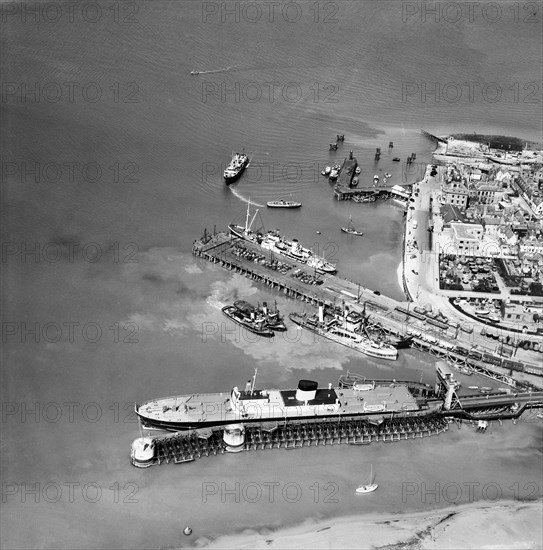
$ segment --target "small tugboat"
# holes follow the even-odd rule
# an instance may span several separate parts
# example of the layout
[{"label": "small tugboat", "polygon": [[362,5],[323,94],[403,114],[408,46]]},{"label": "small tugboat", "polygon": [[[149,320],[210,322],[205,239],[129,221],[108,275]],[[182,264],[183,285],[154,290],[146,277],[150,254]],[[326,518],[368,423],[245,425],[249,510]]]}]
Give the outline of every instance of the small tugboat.
[{"label": "small tugboat", "polygon": [[356,494],[362,494],[369,493],[374,491],[378,488],[378,484],[372,483],[372,476],[373,478],[372,469],[372,464],[370,470],[369,482],[366,484],[360,485],[356,490]]},{"label": "small tugboat", "polygon": [[249,163],[249,157],[245,154],[237,153],[233,155],[232,159],[229,164],[224,171],[223,175],[224,179],[227,184],[232,183],[238,179],[242,174],[245,169]]},{"label": "small tugboat", "polygon": [[257,308],[245,300],[237,300],[234,304],[235,307],[246,315],[250,316],[253,311],[256,317],[263,317],[265,320],[268,327],[274,331],[281,332],[285,332],[287,328],[283,321],[283,319],[280,315],[276,303],[275,306],[274,311],[269,310],[266,302],[263,302],[262,308],[259,304]]},{"label": "small tugboat", "polygon": [[329,175],[331,171],[331,167],[329,166],[327,166],[322,170],[321,175],[324,176],[329,176]]},{"label": "small tugboat", "polygon": [[279,208],[294,209],[302,207],[302,203],[294,201],[286,201],[282,199],[278,200],[272,201],[267,202],[267,207],[274,208]]},{"label": "small tugboat", "polygon": [[257,335],[270,338],[274,336],[274,332],[268,326],[266,320],[263,316],[257,315],[256,311],[251,311],[248,316],[245,311],[239,309],[234,305],[229,306],[222,307],[222,312],[231,320]]},{"label": "small tugboat", "polygon": [[352,216],[349,217],[349,222],[348,227],[341,227],[341,231],[342,231],[351,235],[360,236],[364,235],[362,234],[364,233],[355,229],[354,228],[352,224]]}]

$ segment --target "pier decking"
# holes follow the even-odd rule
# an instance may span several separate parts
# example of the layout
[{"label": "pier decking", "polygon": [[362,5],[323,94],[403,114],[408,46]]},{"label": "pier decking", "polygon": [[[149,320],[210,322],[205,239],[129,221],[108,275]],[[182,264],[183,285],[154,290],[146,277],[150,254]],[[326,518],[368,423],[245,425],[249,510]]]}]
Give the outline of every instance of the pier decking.
[{"label": "pier decking", "polygon": [[[262,248],[256,244],[232,236],[226,233],[221,233],[194,242],[193,254],[269,287],[291,298],[306,302],[316,307],[322,305],[332,308],[345,302],[352,311],[369,314],[372,321],[379,323],[386,332],[403,338],[407,336],[407,329],[412,327],[414,319],[404,312],[409,311],[408,302],[399,302],[358,284],[334,275],[314,273],[313,269]],[[458,330],[455,323],[449,326],[444,324],[447,328],[442,330],[435,326],[437,337],[429,339],[426,335],[413,337],[413,347],[437,357],[447,359],[520,390],[537,387],[529,383],[512,379],[512,370],[527,372],[541,376],[543,369],[517,362],[516,367],[509,365],[510,361],[490,351],[474,353],[473,337]],[[306,273],[307,277],[300,277],[300,273]]]}]

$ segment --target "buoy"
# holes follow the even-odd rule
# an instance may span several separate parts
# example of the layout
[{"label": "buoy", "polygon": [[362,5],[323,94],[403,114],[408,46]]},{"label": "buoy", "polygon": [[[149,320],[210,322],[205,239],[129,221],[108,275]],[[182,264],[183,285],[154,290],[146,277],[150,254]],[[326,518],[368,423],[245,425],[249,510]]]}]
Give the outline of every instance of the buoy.
[{"label": "buoy", "polygon": [[192,528],[187,526],[188,527],[185,527],[184,531],[183,531],[186,536],[187,534],[187,536],[192,534]]}]

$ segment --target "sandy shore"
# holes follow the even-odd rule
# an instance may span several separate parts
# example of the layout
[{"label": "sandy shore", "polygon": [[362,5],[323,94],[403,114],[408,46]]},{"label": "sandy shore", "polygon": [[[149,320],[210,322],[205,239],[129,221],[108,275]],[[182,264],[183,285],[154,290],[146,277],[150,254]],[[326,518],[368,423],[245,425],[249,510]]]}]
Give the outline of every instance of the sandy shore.
[{"label": "sandy shore", "polygon": [[543,501],[533,502],[502,502],[494,504],[477,502],[461,506],[454,506],[433,511],[389,515],[379,514],[338,518],[320,521],[313,520],[296,527],[274,531],[263,529],[259,532],[247,531],[236,535],[221,537],[213,541],[202,539],[196,540],[196,546],[210,548],[282,548],[301,549],[382,548],[414,550],[436,549],[441,550],[457,548],[482,549],[541,549],[543,544],[543,533],[541,519],[543,508]]}]

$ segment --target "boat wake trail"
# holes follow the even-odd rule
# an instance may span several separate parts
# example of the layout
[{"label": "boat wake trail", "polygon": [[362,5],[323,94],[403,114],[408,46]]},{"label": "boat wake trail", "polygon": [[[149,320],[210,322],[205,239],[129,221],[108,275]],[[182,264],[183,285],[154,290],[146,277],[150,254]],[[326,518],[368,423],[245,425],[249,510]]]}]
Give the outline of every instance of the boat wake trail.
[{"label": "boat wake trail", "polygon": [[236,68],[235,67],[231,66],[230,66],[222,69],[211,70],[203,71],[199,71],[199,74],[209,74],[220,73],[229,71]]},{"label": "boat wake trail", "polygon": [[[231,186],[229,188],[233,194],[243,202],[247,204],[249,204],[249,199],[247,199],[240,194],[236,189]],[[258,203],[252,200],[251,200],[250,204],[259,208],[263,208],[265,206],[263,205]]]}]

